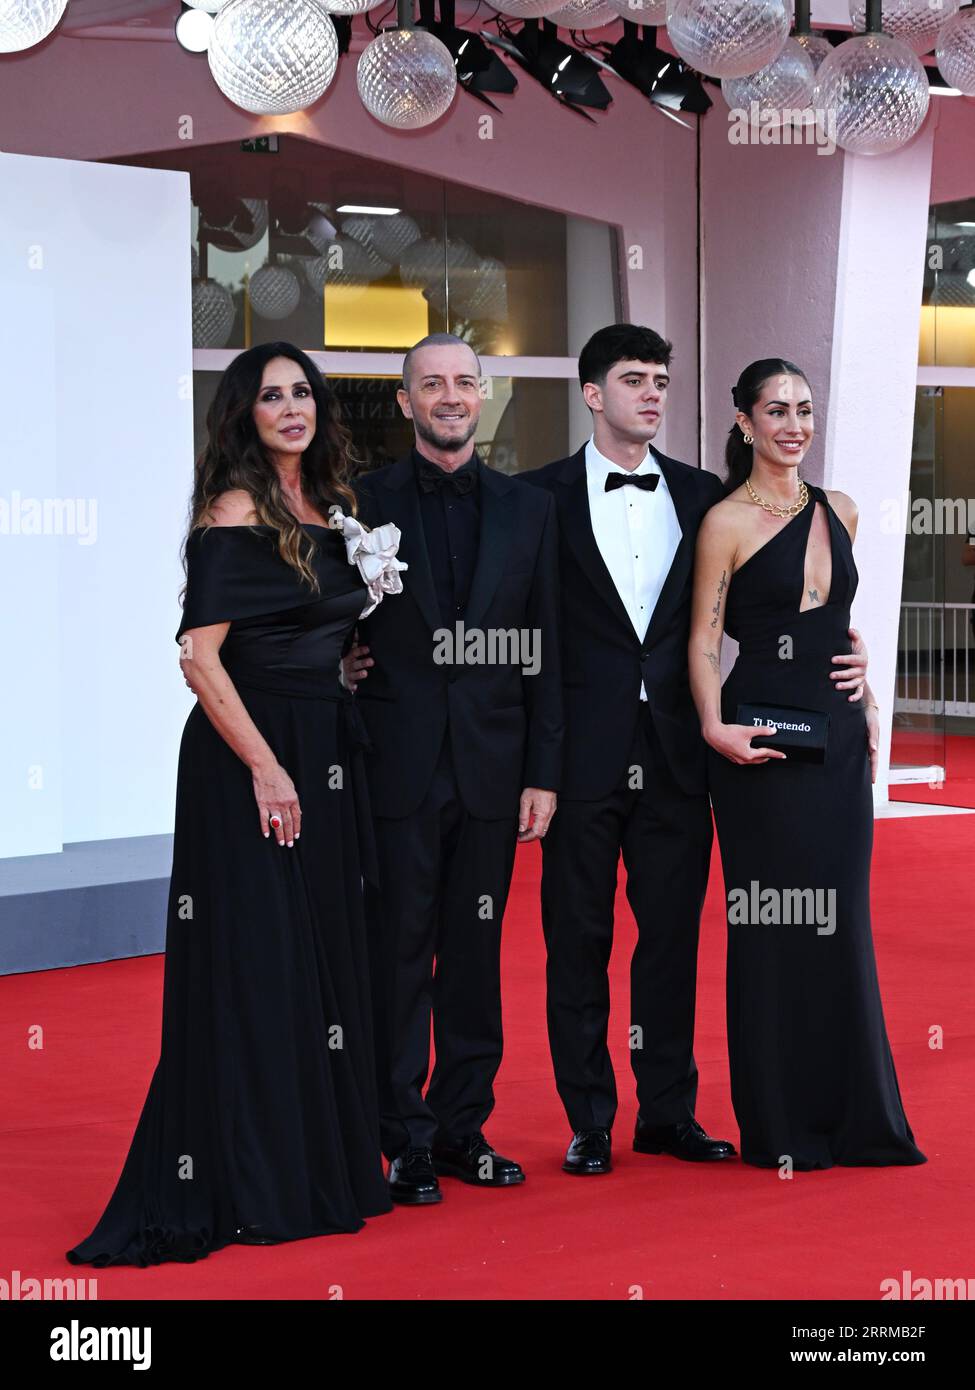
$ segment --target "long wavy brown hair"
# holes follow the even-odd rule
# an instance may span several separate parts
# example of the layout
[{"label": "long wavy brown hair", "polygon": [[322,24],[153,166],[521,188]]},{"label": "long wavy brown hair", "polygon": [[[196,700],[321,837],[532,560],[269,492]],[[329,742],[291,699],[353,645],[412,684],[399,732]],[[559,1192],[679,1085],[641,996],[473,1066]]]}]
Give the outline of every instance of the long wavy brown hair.
[{"label": "long wavy brown hair", "polygon": [[[288,358],[303,369],[316,405],[316,432],[301,457],[301,485],[304,496],[324,517],[335,503],[354,516],[357,502],[348,479],[359,462],[341,418],[338,403],[326,380],[309,357],[291,343],[278,341],[252,347],[235,358],[221,378],[206,417],[207,441],[196,461],[188,534],[209,524],[205,521],[216,498],[231,489],[242,489],[250,495],[259,523],[275,529],[279,555],[318,592],[319,584],[311,563],[316,551],[315,543],[286,505],[275,467],[259,437],[252,414],[267,363],[277,357]],[[182,557],[185,569],[186,540]]]}]

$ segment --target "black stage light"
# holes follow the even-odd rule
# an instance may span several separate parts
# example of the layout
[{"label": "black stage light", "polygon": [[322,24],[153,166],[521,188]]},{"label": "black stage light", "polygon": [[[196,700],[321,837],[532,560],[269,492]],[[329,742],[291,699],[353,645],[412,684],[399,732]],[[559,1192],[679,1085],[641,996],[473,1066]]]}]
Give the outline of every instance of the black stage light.
[{"label": "black stage light", "polygon": [[468,92],[496,110],[501,109],[484,94],[490,92],[511,94],[517,87],[517,80],[505,63],[484,43],[481,35],[474,31],[455,26],[455,0],[439,0],[440,20],[435,19],[435,0],[420,0],[419,26],[428,30],[446,46],[454,59],[458,83]]},{"label": "black stage light", "polygon": [[640,26],[624,20],[624,35],[605,56],[609,68],[640,91],[665,114],[682,111],[703,115],[713,104],[703,87],[700,77],[678,57],[657,47],[655,26]]},{"label": "black stage light", "polygon": [[598,65],[589,58],[557,38],[557,26],[548,20],[526,20],[518,32],[498,18],[499,38],[483,33],[486,41],[510,54],[520,67],[541,84],[559,101],[575,110],[586,119],[592,121],[583,107],[605,110],[613,98],[598,76]]}]

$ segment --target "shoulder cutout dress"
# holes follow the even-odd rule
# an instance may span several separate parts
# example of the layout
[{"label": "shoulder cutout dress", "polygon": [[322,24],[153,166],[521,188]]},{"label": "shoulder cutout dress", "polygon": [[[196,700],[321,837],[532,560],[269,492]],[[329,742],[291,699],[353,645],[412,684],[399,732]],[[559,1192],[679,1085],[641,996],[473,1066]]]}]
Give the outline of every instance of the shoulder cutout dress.
[{"label": "shoulder cutout dress", "polygon": [[[742,1159],[758,1166],[778,1166],[786,1156],[796,1169],[823,1169],[838,1165],[904,1165],[925,1163],[905,1116],[884,1021],[871,931],[870,892],[873,810],[864,707],[830,681],[831,655],[850,652],[850,609],[858,581],[849,533],[821,489],[809,485],[810,503],[735,571],[728,590],[725,630],[741,644],[737,661],[722,689],[722,719],[736,723],[739,703],[755,703],[829,712],[830,723],[824,764],[774,760],[740,767],[709,748],[709,782],[723,867],[728,913],[727,1019],[732,1098],[741,1134]],[[806,550],[816,505],[825,508],[833,559],[830,589],[824,604],[801,611]],[[812,890],[799,922],[774,921],[768,909],[731,912],[731,903],[754,905],[769,887],[777,891],[767,902],[786,903],[789,890]]]}]

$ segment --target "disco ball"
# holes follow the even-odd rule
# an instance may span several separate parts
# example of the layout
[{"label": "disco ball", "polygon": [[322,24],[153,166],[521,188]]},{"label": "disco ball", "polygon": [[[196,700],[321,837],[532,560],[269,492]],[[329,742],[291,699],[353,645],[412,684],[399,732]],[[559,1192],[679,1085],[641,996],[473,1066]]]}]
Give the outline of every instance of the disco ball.
[{"label": "disco ball", "polygon": [[343,218],[341,225],[343,232],[359,242],[376,257],[391,262],[398,262],[406,249],[421,237],[420,229],[412,217],[401,213],[390,215],[361,215]]},{"label": "disco ball", "polygon": [[724,97],[732,110],[751,112],[753,102],[757,104],[761,119],[766,124],[781,124],[784,111],[806,111],[811,107],[816,80],[812,60],[795,39],[790,38],[777,58],[771,63],[748,76],[722,79],[721,86]]},{"label": "disco ball", "polygon": [[547,17],[562,6],[564,0],[491,0],[492,7],[501,13],[514,18],[526,19]]},{"label": "disco ball", "polygon": [[269,320],[285,319],[297,309],[301,294],[300,284],[292,270],[276,265],[268,265],[259,269],[249,280],[248,292],[252,308],[262,318]]},{"label": "disco ball", "polygon": [[[910,0],[883,0],[881,25],[884,33],[904,41],[920,56],[930,52],[934,47],[938,33],[948,18],[957,12],[962,0]],[[866,0],[849,0],[849,15],[854,28],[861,35],[865,28]]]},{"label": "disco ball", "polygon": [[619,16],[626,20],[646,26],[662,26],[666,24],[669,0],[607,0]]},{"label": "disco ball", "polygon": [[384,125],[401,129],[418,129],[431,124],[444,114],[452,103],[457,86],[456,72],[452,56],[444,44],[432,34],[420,29],[394,29],[381,33],[369,43],[360,56],[357,68],[357,84],[361,100],[368,111]]},{"label": "disco ball", "polygon": [[793,36],[796,42],[803,48],[810,58],[816,73],[824,60],[833,50],[833,46],[828,40],[818,33],[809,33],[807,34],[797,34]]},{"label": "disco ball", "polygon": [[62,18],[67,5],[67,0],[0,0],[0,53],[20,52],[35,46],[51,34]]},{"label": "disco ball", "polygon": [[237,315],[233,299],[227,288],[211,279],[194,281],[192,296],[192,341],[195,348],[221,348],[225,346],[230,336]]},{"label": "disco ball", "polygon": [[929,107],[930,91],[925,69],[917,55],[904,43],[884,33],[857,35],[841,43],[823,62],[817,75],[818,123],[822,129],[824,115],[835,119],[835,142],[847,152],[871,155],[890,152],[903,146],[920,128]]},{"label": "disco ball", "polygon": [[966,96],[975,96],[975,9],[968,8],[953,15],[938,33],[936,55],[939,69],[946,80]]},{"label": "disco ball", "polygon": [[570,29],[583,30],[602,27],[615,22],[619,17],[617,10],[606,0],[569,0],[569,4],[564,4],[548,16],[552,23]]},{"label": "disco ball", "polygon": [[668,32],[677,54],[699,72],[715,78],[746,76],[771,63],[781,51],[789,34],[791,18],[783,0],[670,0],[667,25]]},{"label": "disco ball", "polygon": [[209,67],[220,90],[238,107],[255,114],[292,114],[313,105],[321,96],[334,76],[338,57],[338,41],[330,16],[313,0],[230,0],[218,11],[208,52]]}]

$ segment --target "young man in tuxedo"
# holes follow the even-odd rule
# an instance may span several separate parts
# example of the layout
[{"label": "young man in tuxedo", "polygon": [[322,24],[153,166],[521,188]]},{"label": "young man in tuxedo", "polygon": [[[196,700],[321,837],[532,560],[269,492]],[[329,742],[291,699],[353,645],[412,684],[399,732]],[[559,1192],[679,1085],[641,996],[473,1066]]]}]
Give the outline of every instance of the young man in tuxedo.
[{"label": "young man in tuxedo", "polygon": [[[485,1188],[523,1182],[521,1166],[493,1151],[481,1130],[494,1105],[493,1081],[501,1060],[500,935],[517,841],[544,837],[556,805],[562,734],[555,507],[549,495],[524,488],[479,460],[473,443],[481,407],[480,364],[469,344],[439,333],[423,340],[406,354],[398,403],[414,425],[415,446],[395,463],[356,480],[360,520],[370,526],[393,521],[400,529],[405,593],[367,618],[344,665],[374,748],[367,763],[382,888],[368,899],[383,1149],[389,1159],[389,1194],[399,1203],[424,1204],[441,1200],[438,1175],[448,1174]],[[436,1063],[425,1095],[432,1014]]]},{"label": "young man in tuxedo", "polygon": [[594,334],[578,361],[581,386],[593,418],[593,437],[571,457],[519,476],[555,499],[559,528],[562,665],[565,729],[559,811],[543,844],[542,915],[547,951],[547,1018],[557,1087],[574,1134],[562,1167],[573,1175],[608,1173],[618,1093],[607,1043],[609,1000],[607,968],[612,943],[618,860],[622,853],[639,938],[631,963],[631,1059],[640,1104],[633,1149],[696,1161],[725,1159],[736,1152],[730,1143],[710,1138],[694,1118],[698,1074],[692,1052],[698,932],[710,861],[712,826],[706,783],[705,748],[688,682],[687,651],[695,534],[705,512],[724,495],[718,477],[651,449],[665,410],[672,346],[649,328],[617,323]]}]

